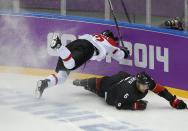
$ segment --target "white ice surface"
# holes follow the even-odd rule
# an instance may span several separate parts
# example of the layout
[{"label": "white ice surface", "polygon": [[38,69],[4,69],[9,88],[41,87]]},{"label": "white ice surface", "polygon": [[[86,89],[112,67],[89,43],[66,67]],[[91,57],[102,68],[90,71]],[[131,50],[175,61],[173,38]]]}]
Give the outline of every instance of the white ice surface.
[{"label": "white ice surface", "polygon": [[[46,90],[41,100],[38,100],[33,97],[36,84],[36,81],[42,77],[29,76],[17,74],[5,74],[1,73],[0,76],[0,131],[78,131],[82,130],[95,131],[107,131],[111,130],[132,131],[143,131],[147,130],[162,131],[188,131],[188,110],[178,110],[172,109],[167,101],[152,93],[149,93],[145,99],[149,101],[147,109],[144,111],[133,111],[117,110],[113,107],[106,105],[103,99],[85,90],[81,87],[76,87],[71,84],[72,82],[71,80],[67,80],[65,84],[60,86],[53,87]],[[187,104],[188,101],[184,99]]]}]

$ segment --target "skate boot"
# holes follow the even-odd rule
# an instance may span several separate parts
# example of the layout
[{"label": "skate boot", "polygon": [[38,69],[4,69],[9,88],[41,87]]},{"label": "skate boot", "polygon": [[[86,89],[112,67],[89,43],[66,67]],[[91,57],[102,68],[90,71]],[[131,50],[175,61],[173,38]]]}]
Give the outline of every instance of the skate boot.
[{"label": "skate boot", "polygon": [[104,97],[104,93],[102,92],[100,88],[101,88],[101,78],[90,78],[88,79],[83,79],[81,80],[77,79],[73,81],[73,85],[78,86],[80,86],[85,87],[83,88],[94,93],[102,97]]},{"label": "skate boot", "polygon": [[73,85],[78,86],[82,86],[86,88],[87,86],[88,88],[88,79],[85,79],[81,80],[77,79],[73,81]]},{"label": "skate boot", "polygon": [[62,45],[60,38],[59,39],[58,35],[54,35],[51,42],[50,47],[53,49],[59,49]]},{"label": "skate boot", "polygon": [[37,83],[37,87],[35,91],[35,97],[37,98],[41,98],[42,95],[44,91],[48,86],[48,82],[51,80],[48,79],[44,79],[46,80],[39,80]]},{"label": "skate boot", "polygon": [[81,80],[77,79],[73,81],[73,85],[77,86],[81,86],[85,88],[87,90],[94,92],[96,91],[96,78],[90,78],[88,79],[83,79]]}]

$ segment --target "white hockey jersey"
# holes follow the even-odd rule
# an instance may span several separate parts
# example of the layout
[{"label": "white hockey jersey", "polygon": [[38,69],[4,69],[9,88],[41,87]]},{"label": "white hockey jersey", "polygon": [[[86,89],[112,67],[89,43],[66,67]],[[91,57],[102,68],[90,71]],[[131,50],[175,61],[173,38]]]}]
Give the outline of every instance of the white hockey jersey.
[{"label": "white hockey jersey", "polygon": [[92,58],[91,59],[91,60],[95,60],[100,61],[104,59],[105,59],[105,57],[109,54],[111,54],[112,58],[118,61],[119,61],[124,58],[124,53],[121,49],[116,46],[119,44],[112,39],[101,34],[89,35],[91,34],[85,34],[81,36],[80,35],[79,39],[83,39],[87,40],[93,44],[93,46],[94,46],[99,50],[99,54],[98,55],[94,54]]}]

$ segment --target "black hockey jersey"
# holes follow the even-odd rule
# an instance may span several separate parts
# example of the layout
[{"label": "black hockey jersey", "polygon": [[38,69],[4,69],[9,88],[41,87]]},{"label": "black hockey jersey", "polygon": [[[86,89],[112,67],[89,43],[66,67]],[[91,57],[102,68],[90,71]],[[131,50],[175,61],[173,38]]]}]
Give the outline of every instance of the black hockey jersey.
[{"label": "black hockey jersey", "polygon": [[107,103],[108,104],[116,106],[116,108],[120,109],[127,105],[131,104],[132,103],[145,97],[148,92],[143,93],[138,90],[136,86],[136,77],[130,75],[120,80],[117,83],[113,84],[105,94],[105,99]]}]

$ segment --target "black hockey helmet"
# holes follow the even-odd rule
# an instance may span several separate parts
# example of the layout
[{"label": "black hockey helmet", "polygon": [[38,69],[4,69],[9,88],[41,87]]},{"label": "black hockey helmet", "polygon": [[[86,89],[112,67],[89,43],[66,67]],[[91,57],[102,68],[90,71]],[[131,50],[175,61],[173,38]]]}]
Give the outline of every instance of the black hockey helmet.
[{"label": "black hockey helmet", "polygon": [[142,72],[140,74],[139,72],[136,76],[137,82],[144,85],[147,85],[149,89],[153,89],[155,86],[156,85],[155,82],[152,77],[147,74],[148,73]]},{"label": "black hockey helmet", "polygon": [[116,41],[118,41],[118,38],[114,36],[113,32],[109,30],[103,30],[105,31],[101,32],[101,34],[107,37],[109,37]]}]

